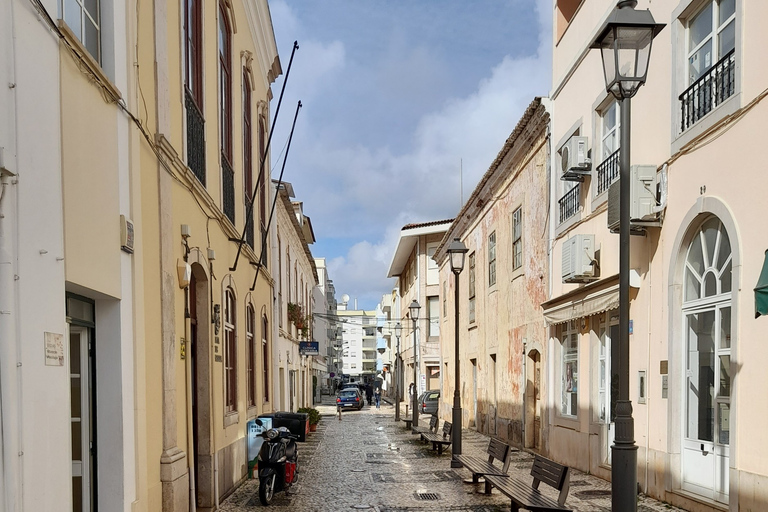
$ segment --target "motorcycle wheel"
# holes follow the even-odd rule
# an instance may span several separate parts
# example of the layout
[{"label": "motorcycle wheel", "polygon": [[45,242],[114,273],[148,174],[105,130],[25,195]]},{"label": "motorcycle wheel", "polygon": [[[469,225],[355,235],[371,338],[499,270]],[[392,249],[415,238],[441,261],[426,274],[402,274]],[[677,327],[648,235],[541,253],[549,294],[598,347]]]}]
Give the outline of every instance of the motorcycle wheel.
[{"label": "motorcycle wheel", "polygon": [[262,505],[267,506],[269,505],[274,495],[274,487],[276,475],[273,474],[260,481],[259,490],[259,498]]}]

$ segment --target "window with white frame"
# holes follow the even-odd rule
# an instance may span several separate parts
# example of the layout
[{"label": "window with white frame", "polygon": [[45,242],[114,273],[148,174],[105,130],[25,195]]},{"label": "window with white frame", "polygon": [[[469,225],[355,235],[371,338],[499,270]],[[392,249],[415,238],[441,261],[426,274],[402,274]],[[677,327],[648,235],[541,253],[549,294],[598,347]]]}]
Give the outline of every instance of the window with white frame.
[{"label": "window with white frame", "polygon": [[620,105],[616,100],[611,100],[607,106],[598,112],[601,135],[601,139],[599,159],[600,163],[596,168],[597,194],[603,193],[609,188],[610,184],[617,180],[619,176],[619,153],[618,153],[620,141]]},{"label": "window with white frame", "polygon": [[469,322],[471,323],[475,322],[475,299],[476,301],[475,292],[475,252],[469,255],[469,273],[468,277],[469,281]]},{"label": "window with white frame", "polygon": [[522,207],[518,207],[513,213],[512,218],[513,222],[512,231],[513,236],[512,249],[513,270],[519,269],[522,265]]},{"label": "window with white frame", "polygon": [[488,242],[488,254],[489,286],[494,286],[496,283],[496,235],[495,231],[489,235]]},{"label": "window with white frame", "polygon": [[564,416],[576,417],[578,412],[578,333],[575,321],[570,321],[561,327],[560,349],[561,389],[561,402],[560,413]]},{"label": "window with white frame", "polygon": [[253,306],[249,304],[246,309],[246,371],[247,387],[246,391],[247,405],[249,407],[255,406],[256,402],[255,398],[256,394],[256,352],[254,332],[255,326],[255,314]]},{"label": "window with white frame", "polygon": [[427,245],[427,285],[431,285],[438,284],[439,280],[438,266],[437,262],[433,258],[439,243],[431,243]]},{"label": "window with white frame", "polygon": [[225,351],[224,372],[225,400],[225,411],[229,413],[237,411],[237,364],[236,349],[237,345],[236,338],[236,306],[234,293],[231,289],[227,289],[225,293],[224,324],[224,347]]},{"label": "window with white frame", "polygon": [[736,42],[736,12],[737,0],[706,0],[699,9],[683,21],[685,29],[685,84],[686,90],[680,95],[681,107],[681,131],[686,130],[728,98],[734,94],[735,90],[736,58],[735,54]]},{"label": "window with white frame", "polygon": [[429,296],[428,299],[428,303],[429,331],[427,335],[431,337],[440,335],[439,316],[439,296]]},{"label": "window with white frame", "polygon": [[100,7],[100,0],[63,0],[64,21],[74,34],[83,44],[92,57],[100,64],[102,63],[101,48]]}]

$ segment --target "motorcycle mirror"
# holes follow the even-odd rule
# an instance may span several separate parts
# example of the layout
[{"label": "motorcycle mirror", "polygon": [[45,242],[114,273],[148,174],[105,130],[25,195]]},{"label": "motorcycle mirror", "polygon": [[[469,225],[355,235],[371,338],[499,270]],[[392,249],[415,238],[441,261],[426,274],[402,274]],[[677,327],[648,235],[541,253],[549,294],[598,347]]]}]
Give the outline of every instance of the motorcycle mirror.
[{"label": "motorcycle mirror", "polygon": [[255,424],[261,427],[262,425],[263,427],[263,422],[259,419],[255,419]]}]

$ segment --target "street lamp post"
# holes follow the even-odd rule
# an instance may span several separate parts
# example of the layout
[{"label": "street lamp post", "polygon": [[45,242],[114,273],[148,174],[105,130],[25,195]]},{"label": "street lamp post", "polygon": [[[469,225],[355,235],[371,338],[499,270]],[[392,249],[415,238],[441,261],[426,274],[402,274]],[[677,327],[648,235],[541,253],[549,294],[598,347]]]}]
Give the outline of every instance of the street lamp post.
[{"label": "street lamp post", "polygon": [[412,427],[418,427],[418,409],[417,405],[418,395],[418,357],[416,333],[417,323],[419,315],[420,306],[418,302],[414,299],[409,307],[410,315],[413,325],[413,346],[414,368],[414,387],[412,401]]},{"label": "street lamp post", "polygon": [[620,191],[619,326],[619,381],[615,423],[616,431],[612,454],[612,511],[617,512],[637,512],[637,446],[634,440],[634,422],[629,394],[629,273],[630,229],[630,140],[631,111],[630,100],[645,82],[653,39],[663,28],[665,24],[656,24],[649,10],[634,10],[638,0],[620,0],[593,42],[589,47],[601,50],[606,89],[620,102],[620,125],[619,182]]},{"label": "street lamp post", "polygon": [[457,468],[463,467],[461,463],[458,459],[462,452],[461,440],[462,422],[462,415],[460,389],[459,333],[459,274],[463,271],[465,256],[468,250],[459,238],[455,238],[447,250],[450,260],[451,270],[455,277],[455,296],[454,300],[455,310],[455,316],[454,320],[455,326],[455,379],[454,400],[452,414],[453,427],[452,430],[452,451],[451,468]]},{"label": "street lamp post", "polygon": [[400,388],[399,381],[400,375],[399,371],[400,347],[400,339],[402,327],[399,321],[395,326],[394,329],[397,341],[396,346],[395,373],[394,383],[395,381],[395,420],[400,421]]}]

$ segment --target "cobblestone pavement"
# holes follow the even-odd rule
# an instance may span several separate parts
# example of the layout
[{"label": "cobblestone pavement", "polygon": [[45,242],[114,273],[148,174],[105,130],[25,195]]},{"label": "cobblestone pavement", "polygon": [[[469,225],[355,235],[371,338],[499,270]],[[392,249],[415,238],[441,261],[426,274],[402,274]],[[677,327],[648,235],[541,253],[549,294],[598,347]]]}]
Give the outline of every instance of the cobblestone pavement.
[{"label": "cobblestone pavement", "polygon": [[[345,411],[340,422],[336,417],[332,398],[323,396],[324,404],[316,406],[323,416],[316,432],[311,434],[305,443],[299,443],[299,480],[288,495],[277,493],[269,509],[275,512],[332,512],[355,509],[388,512],[466,511],[479,512],[500,512],[510,510],[510,500],[496,490],[489,496],[482,493],[484,485],[463,483],[472,476],[467,469],[450,469],[450,448],[441,455],[419,442],[419,438],[394,421],[394,408],[383,402],[380,409],[367,406],[361,411]],[[610,482],[574,470],[571,474],[571,487],[566,504],[577,512],[610,511]],[[248,480],[221,504],[220,510],[227,512],[251,511],[262,507],[258,497],[258,479]],[[473,431],[463,430],[462,447],[464,453],[484,457],[489,438]],[[509,473],[528,482],[533,456],[523,451],[513,452]],[[637,512],[676,511],[682,510],[641,495]]]}]

